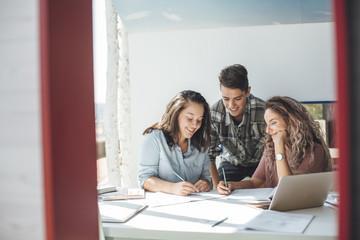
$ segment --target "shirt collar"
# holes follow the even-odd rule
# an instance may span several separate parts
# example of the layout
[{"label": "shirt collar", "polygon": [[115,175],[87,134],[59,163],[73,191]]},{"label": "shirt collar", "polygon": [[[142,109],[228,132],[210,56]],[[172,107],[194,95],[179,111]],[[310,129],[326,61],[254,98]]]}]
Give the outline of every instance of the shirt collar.
[{"label": "shirt collar", "polygon": [[[242,126],[245,122],[250,111],[250,96],[246,98],[246,103],[245,110],[242,120],[239,125],[240,126]],[[226,109],[225,107],[225,126],[229,126],[233,121],[234,124],[234,122],[231,117],[229,113]]]},{"label": "shirt collar", "polygon": [[187,151],[183,153],[184,158],[185,157],[189,156],[192,152],[191,139],[188,139],[188,144]]}]

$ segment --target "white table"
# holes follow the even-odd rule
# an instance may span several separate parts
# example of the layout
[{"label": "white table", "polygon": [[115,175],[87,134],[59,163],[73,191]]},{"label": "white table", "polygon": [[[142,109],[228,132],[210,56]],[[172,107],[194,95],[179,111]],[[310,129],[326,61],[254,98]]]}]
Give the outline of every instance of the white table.
[{"label": "white table", "polygon": [[[315,208],[292,211],[291,212],[310,214],[315,216],[310,225],[308,226],[303,234],[270,232],[264,232],[244,230],[244,224],[263,210],[239,203],[239,199],[245,197],[261,199],[269,193],[270,189],[258,189],[254,190],[242,191],[241,194],[234,194],[227,197],[220,197],[217,193],[213,192],[205,195],[205,198],[217,197],[212,199],[197,201],[190,201],[197,199],[197,196],[189,197],[180,197],[157,193],[147,193],[145,200],[129,200],[128,202],[136,204],[148,204],[149,207],[125,223],[103,223],[103,227],[105,236],[107,240],[118,239],[157,239],[162,240],[177,239],[181,240],[188,239],[252,239],[275,239],[273,240],[290,239],[294,240],[301,239],[337,239],[337,210],[326,206]],[[225,222],[213,227],[210,225],[225,217],[229,217]]]}]

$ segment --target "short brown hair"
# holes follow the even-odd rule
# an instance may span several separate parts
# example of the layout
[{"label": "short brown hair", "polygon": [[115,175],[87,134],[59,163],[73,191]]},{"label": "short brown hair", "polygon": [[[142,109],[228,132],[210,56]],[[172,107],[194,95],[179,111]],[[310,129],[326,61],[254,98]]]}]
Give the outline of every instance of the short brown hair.
[{"label": "short brown hair", "polygon": [[226,88],[239,89],[243,91],[247,92],[249,88],[248,75],[247,69],[242,65],[238,64],[233,64],[235,65],[227,66],[226,68],[222,69],[220,73],[219,78],[220,85],[226,87]]}]

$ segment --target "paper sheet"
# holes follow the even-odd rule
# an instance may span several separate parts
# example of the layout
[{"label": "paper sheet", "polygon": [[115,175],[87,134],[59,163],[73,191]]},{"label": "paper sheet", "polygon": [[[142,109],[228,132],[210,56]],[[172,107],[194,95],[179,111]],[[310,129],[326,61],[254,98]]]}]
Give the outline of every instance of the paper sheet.
[{"label": "paper sheet", "polygon": [[269,197],[272,193],[273,192],[273,188],[261,188],[257,189],[239,189],[235,190],[229,195],[224,198],[232,202],[249,204],[270,203],[270,201]]},{"label": "paper sheet", "polygon": [[303,233],[311,222],[314,217],[313,215],[303,214],[299,214],[282,212],[267,210],[265,210],[245,225],[245,228],[250,230],[271,231],[275,232],[296,233]]},{"label": "paper sheet", "polygon": [[122,201],[118,201],[116,202],[99,202],[99,209],[102,221],[105,222],[110,222],[123,223],[127,221],[143,210],[148,206],[146,205],[140,205]]}]

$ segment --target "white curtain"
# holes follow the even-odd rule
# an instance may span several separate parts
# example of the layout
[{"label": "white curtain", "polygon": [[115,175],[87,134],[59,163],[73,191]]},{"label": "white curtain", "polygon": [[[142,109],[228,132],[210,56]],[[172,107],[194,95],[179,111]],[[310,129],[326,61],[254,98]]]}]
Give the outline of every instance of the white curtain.
[{"label": "white curtain", "polygon": [[129,162],[131,158],[130,145],[131,141],[130,108],[130,95],[128,50],[127,33],[117,12],[113,5],[112,0],[106,0],[106,19],[107,31],[108,53],[107,76],[106,102],[105,111],[104,122],[106,149],[107,164],[108,170],[109,184],[119,186],[128,186],[133,185],[132,179],[134,179],[134,172],[129,170]]}]

